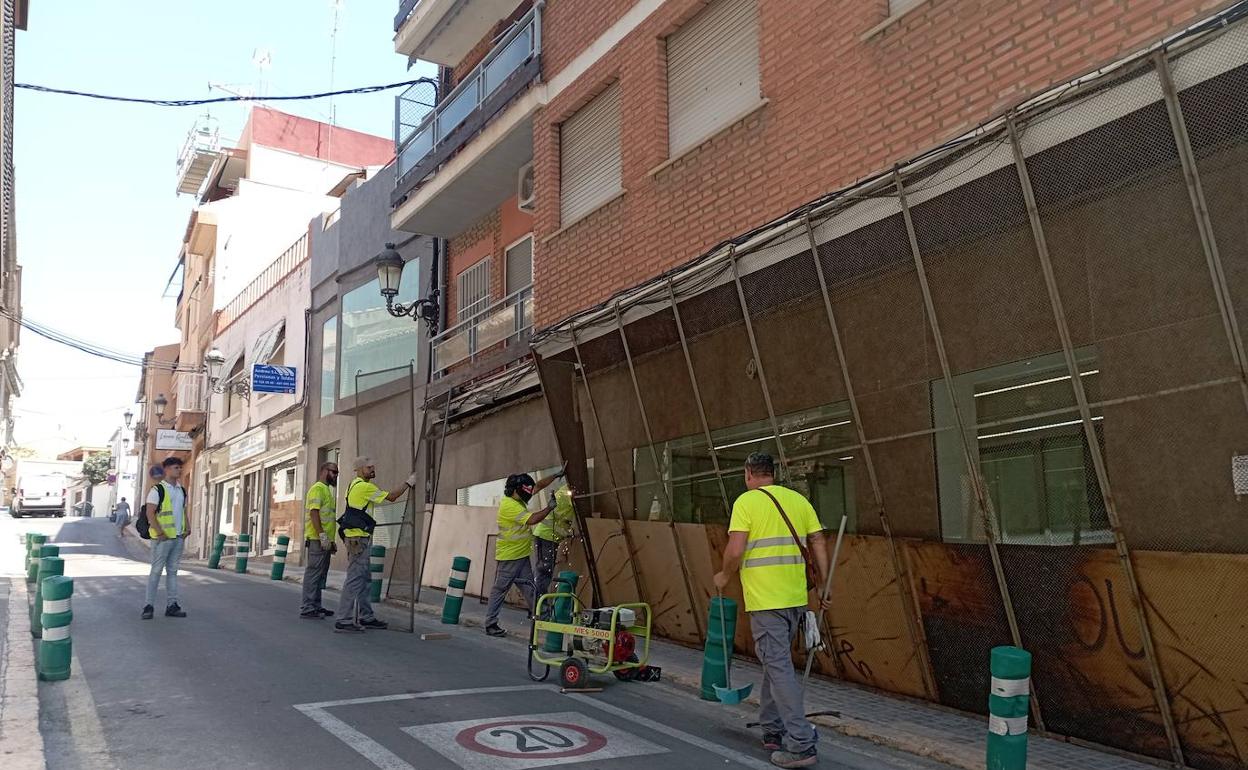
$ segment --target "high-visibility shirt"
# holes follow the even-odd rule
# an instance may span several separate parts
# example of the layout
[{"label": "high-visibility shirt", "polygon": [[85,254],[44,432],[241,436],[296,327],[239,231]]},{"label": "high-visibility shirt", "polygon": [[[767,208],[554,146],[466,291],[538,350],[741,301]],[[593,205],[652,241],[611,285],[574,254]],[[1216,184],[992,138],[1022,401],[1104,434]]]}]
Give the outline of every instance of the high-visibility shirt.
[{"label": "high-visibility shirt", "polygon": [[159,505],[154,522],[149,522],[149,534],[153,539],[159,536],[157,526],[162,530],[165,536],[172,539],[178,537],[187,531],[185,511],[185,489],[180,485],[174,485],[162,480],[159,485],[165,490],[162,501],[154,486],[147,499],[148,503],[155,504],[159,501]]},{"label": "high-visibility shirt", "polygon": [[531,514],[525,505],[512,497],[504,497],[500,504],[497,516],[497,523],[499,532],[496,544],[496,560],[501,562],[529,558],[532,552],[532,536],[530,528],[527,523]]},{"label": "high-visibility shirt", "polygon": [[[750,612],[806,606],[808,601],[805,566],[800,550],[775,504],[761,491],[751,490],[738,497],[734,504],[729,527],[729,532],[744,532],[748,534],[741,570],[746,610]],[[778,500],[804,545],[808,535],[823,530],[813,506],[799,493],[779,485],[766,485],[766,489]]]},{"label": "high-visibility shirt", "polygon": [[[367,511],[376,503],[388,501],[388,493],[369,481],[357,478],[350,484],[347,495],[347,506]],[[361,529],[355,528],[346,528],[343,532],[344,537],[369,537],[369,533]]]},{"label": "high-visibility shirt", "polygon": [[552,542],[559,542],[571,535],[574,516],[571,492],[566,486],[555,492],[556,506],[552,512],[544,519],[533,527],[533,536]]},{"label": "high-visibility shirt", "polygon": [[305,540],[317,540],[317,535],[313,525],[313,516],[317,515],[324,533],[332,540],[335,535],[337,526],[335,512],[336,499],[333,489],[322,481],[317,481],[309,488],[305,500]]}]

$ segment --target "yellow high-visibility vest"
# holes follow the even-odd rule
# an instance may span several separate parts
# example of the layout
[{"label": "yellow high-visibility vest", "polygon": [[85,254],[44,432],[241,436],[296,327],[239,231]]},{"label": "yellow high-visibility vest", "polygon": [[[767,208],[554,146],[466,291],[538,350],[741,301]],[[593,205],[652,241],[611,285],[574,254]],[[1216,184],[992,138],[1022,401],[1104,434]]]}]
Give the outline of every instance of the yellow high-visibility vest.
[{"label": "yellow high-visibility vest", "polygon": [[[156,523],[165,536],[171,539],[179,536],[187,531],[187,524],[185,492],[183,487],[184,507],[181,532],[175,528],[175,519],[173,511],[171,487],[165,480],[160,482],[164,492],[161,504],[156,515]],[[150,537],[155,538],[159,536],[156,526],[149,526]]]}]

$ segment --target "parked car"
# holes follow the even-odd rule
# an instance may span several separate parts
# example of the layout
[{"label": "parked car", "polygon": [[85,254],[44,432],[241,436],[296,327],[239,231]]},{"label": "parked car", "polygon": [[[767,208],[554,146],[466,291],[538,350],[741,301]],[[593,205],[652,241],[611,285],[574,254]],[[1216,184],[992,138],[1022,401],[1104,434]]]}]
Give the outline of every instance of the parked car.
[{"label": "parked car", "polygon": [[66,512],[67,483],[64,474],[41,474],[20,477],[12,511],[13,518],[20,518],[26,516],[45,516],[64,517]]}]

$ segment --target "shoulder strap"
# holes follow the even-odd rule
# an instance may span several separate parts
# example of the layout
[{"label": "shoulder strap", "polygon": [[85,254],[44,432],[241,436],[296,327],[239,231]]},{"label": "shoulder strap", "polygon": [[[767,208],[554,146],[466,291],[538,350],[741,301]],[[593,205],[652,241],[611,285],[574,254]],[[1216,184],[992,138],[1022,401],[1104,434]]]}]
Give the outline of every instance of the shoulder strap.
[{"label": "shoulder strap", "polygon": [[158,514],[163,504],[166,495],[165,484],[163,481],[157,483],[156,488],[158,498],[157,509]]},{"label": "shoulder strap", "polygon": [[766,495],[775,505],[800,551],[804,561],[811,563],[810,556],[807,547],[802,541],[777,498],[769,492],[764,487],[759,487],[757,491],[759,491]]}]

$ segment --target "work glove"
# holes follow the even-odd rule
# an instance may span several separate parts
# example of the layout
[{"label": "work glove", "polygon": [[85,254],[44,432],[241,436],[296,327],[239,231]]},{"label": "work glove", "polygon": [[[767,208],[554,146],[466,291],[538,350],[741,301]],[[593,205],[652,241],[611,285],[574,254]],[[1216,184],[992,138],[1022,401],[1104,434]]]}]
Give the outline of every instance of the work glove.
[{"label": "work glove", "polygon": [[414,489],[417,485],[418,481],[418,477],[417,473],[413,472],[407,479],[407,485]]},{"label": "work glove", "polygon": [[322,551],[327,552],[330,550],[331,543],[329,537],[327,533],[322,532],[319,536],[319,541]]}]

